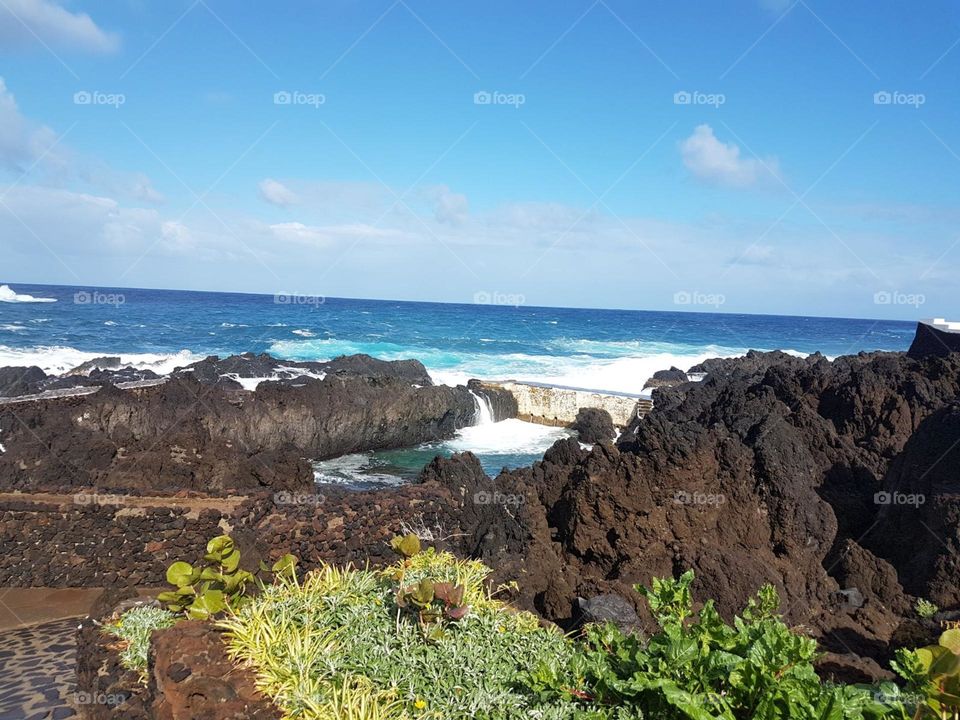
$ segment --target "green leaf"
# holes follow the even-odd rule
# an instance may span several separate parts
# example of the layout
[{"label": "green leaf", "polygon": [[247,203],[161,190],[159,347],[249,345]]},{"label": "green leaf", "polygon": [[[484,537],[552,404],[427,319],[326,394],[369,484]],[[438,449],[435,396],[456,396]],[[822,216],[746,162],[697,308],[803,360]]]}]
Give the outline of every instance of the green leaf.
[{"label": "green leaf", "polygon": [[232,538],[226,535],[222,535],[212,539],[207,543],[206,550],[208,554],[219,560],[233,552],[235,546]]},{"label": "green leaf", "polygon": [[178,561],[170,565],[166,573],[166,578],[169,583],[178,587],[189,585],[196,581],[194,568],[188,563],[182,561]]},{"label": "green leaf", "polygon": [[298,559],[293,554],[286,554],[274,563],[271,570],[276,574],[291,574],[293,573],[298,562]]},{"label": "green leaf", "polygon": [[201,610],[211,615],[221,612],[227,608],[227,606],[223,592],[219,590],[209,590],[199,595],[198,595],[191,606],[192,608]]},{"label": "green leaf", "polygon": [[960,629],[954,628],[943,632],[939,639],[939,644],[948,649],[955,655],[960,655]]},{"label": "green leaf", "polygon": [[221,557],[220,563],[227,572],[234,572],[239,566],[241,554],[238,550],[234,549],[232,551],[226,554]]},{"label": "green leaf", "polygon": [[406,534],[408,535],[394,537],[391,542],[392,549],[399,554],[407,558],[417,555],[421,549],[420,539],[415,534]]}]

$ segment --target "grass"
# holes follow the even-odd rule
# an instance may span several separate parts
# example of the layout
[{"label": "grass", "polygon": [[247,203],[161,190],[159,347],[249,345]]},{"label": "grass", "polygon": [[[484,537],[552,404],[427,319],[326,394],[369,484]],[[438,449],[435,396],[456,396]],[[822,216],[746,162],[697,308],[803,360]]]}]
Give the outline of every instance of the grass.
[{"label": "grass", "polygon": [[[571,716],[568,703],[540,703],[518,681],[526,672],[544,662],[564,664],[573,652],[572,644],[560,632],[542,627],[535,615],[514,610],[489,595],[485,583],[490,570],[478,562],[462,560],[430,549],[380,572],[324,566],[301,581],[285,576],[219,624],[227,631],[230,655],[253,666],[261,690],[274,700],[287,718],[302,720],[365,720],[503,718],[539,718],[547,720]],[[396,606],[396,590],[422,581],[447,582],[462,586],[469,613],[457,622],[446,619],[424,626],[415,615]]]},{"label": "grass", "polygon": [[120,654],[120,659],[123,666],[144,676],[147,669],[147,658],[151,635],[156,630],[172,627],[181,617],[167,610],[149,606],[141,606],[130,609],[111,622],[105,625],[104,631],[119,638],[123,647]]}]

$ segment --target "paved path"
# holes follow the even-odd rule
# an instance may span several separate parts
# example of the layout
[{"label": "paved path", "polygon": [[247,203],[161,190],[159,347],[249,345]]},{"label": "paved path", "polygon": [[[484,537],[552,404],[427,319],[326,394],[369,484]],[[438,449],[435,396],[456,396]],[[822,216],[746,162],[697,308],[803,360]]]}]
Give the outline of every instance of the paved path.
[{"label": "paved path", "polygon": [[0,720],[59,720],[78,717],[74,705],[76,698],[75,671],[77,618],[69,618],[16,629],[0,631]]}]

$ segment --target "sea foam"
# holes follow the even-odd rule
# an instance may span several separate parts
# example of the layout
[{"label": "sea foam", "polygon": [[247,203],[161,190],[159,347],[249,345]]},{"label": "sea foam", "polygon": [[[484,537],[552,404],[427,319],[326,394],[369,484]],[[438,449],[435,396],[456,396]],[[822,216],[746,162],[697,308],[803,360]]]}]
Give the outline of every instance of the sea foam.
[{"label": "sea foam", "polygon": [[21,294],[17,293],[7,285],[0,285],[0,302],[17,303],[53,303],[58,301],[54,298],[45,298],[37,297],[27,294]]}]

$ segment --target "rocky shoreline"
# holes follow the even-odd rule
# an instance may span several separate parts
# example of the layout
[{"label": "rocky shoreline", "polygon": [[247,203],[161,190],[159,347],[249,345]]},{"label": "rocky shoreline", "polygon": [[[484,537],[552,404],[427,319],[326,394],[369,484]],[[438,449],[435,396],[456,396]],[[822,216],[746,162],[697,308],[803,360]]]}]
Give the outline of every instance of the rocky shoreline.
[{"label": "rocky shoreline", "polygon": [[[107,386],[91,396],[0,406],[0,543],[2,583],[127,586],[161,584],[168,562],[194,554],[215,529],[231,531],[251,563],[292,552],[308,570],[322,562],[382,565],[390,558],[389,537],[410,530],[437,547],[482,560],[496,569],[495,582],[518,582],[508,600],[570,630],[589,617],[590,607],[610,606],[643,632],[651,620],[629,590],[634,584],[695,569],[695,596],[715,598],[721,614],[729,618],[765,582],[777,586],[787,621],[815,635],[826,653],[820,665],[823,675],[846,680],[885,679],[893,648],[929,642],[960,606],[960,566],[956,555],[960,514],[960,354],[864,353],[835,359],[752,352],[744,358],[704,362],[700,383],[670,376],[654,392],[655,409],[609,442],[603,419],[584,413],[583,428],[597,432],[592,450],[571,439],[559,441],[536,464],[489,478],[471,453],[435,459],[410,486],[361,492],[314,486],[305,458],[404,445],[451,434],[473,419],[475,388],[433,387],[422,365],[349,358],[303,370],[320,377],[299,376],[262,383],[255,393],[231,385],[223,361],[211,359],[155,388],[123,392]],[[919,598],[944,609],[932,619],[920,619],[912,609]],[[509,408],[509,399],[493,398],[492,406]],[[201,507],[203,499],[217,499],[218,507]],[[244,356],[252,374],[257,356]]]}]

